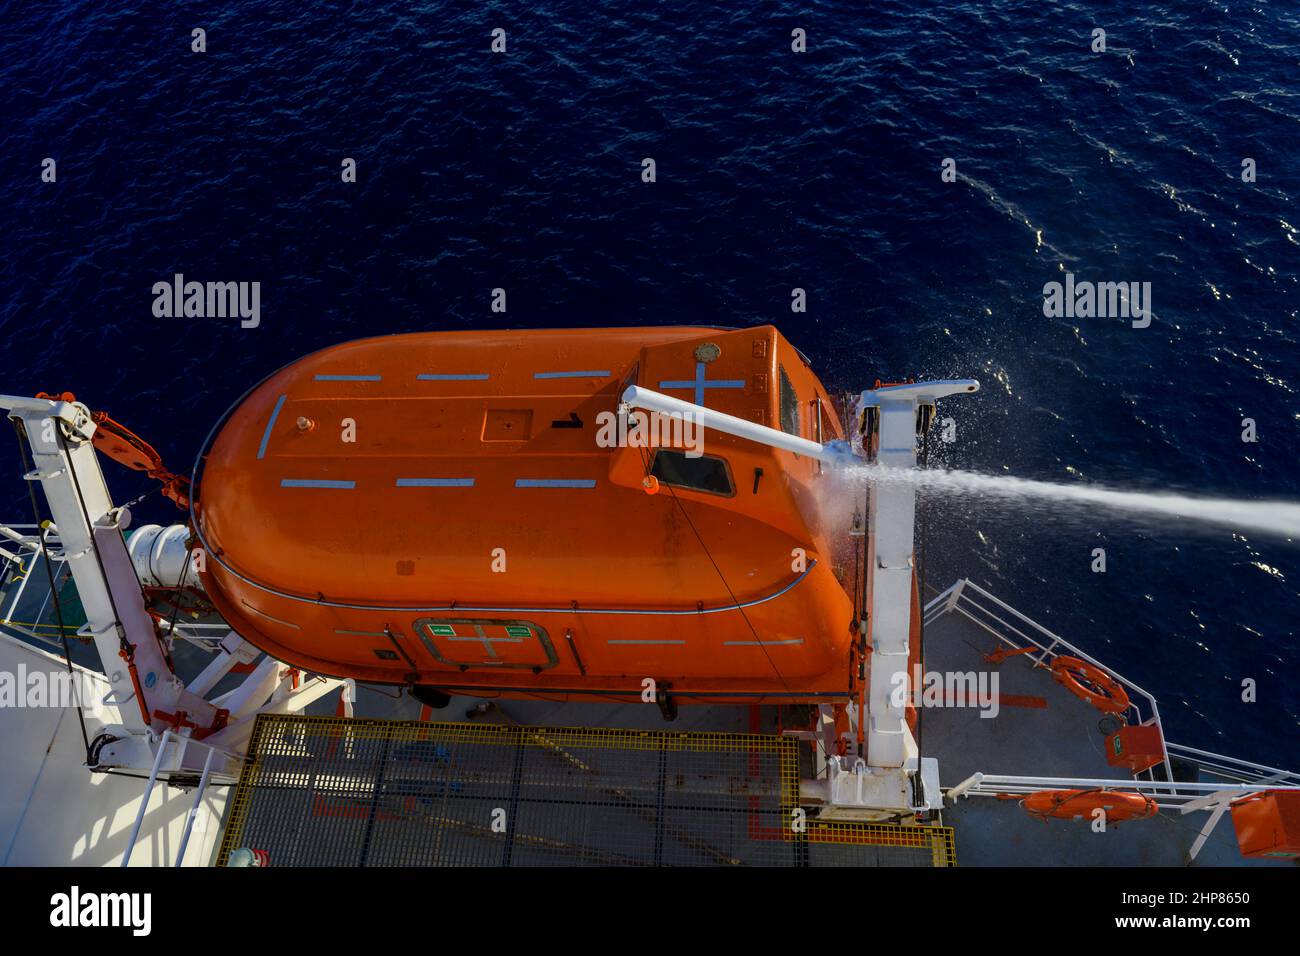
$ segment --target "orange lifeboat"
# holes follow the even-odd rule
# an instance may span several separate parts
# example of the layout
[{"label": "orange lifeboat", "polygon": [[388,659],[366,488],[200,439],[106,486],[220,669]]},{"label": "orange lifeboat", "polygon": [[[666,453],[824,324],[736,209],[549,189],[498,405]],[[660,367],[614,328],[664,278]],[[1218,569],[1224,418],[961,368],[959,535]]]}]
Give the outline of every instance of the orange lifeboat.
[{"label": "orange lifeboat", "polygon": [[803,357],[772,327],[727,331],[695,327],[426,333],[368,339],[328,348],[289,365],[254,388],[213,431],[196,467],[193,518],[205,559],[205,591],[232,627],[266,652],[306,670],[367,681],[425,686],[451,693],[579,699],[627,699],[654,685],[686,701],[761,703],[843,699],[854,691],[852,581],[838,578],[835,566],[853,567],[849,528],[823,518],[816,493],[823,467],[806,457],[709,430],[701,450],[678,435],[649,448],[617,439],[619,394],[635,383],[822,443],[845,436],[832,400]]}]

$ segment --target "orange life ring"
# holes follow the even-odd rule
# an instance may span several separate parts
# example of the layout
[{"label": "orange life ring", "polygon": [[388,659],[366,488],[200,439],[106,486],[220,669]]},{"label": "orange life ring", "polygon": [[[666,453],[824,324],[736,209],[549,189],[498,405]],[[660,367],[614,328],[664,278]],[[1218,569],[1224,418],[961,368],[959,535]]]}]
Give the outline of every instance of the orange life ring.
[{"label": "orange life ring", "polygon": [[1127,820],[1151,817],[1158,812],[1158,806],[1152,798],[1138,793],[1092,789],[1088,790],[1054,790],[1040,791],[1030,795],[1021,801],[1021,806],[1031,815],[1044,820],[1049,817],[1067,819],[1083,818],[1091,820],[1094,811],[1099,808],[1104,810],[1108,822],[1115,823]]},{"label": "orange life ring", "polygon": [[1126,692],[1117,680],[1097,666],[1079,658],[1070,656],[1057,656],[1049,666],[1055,679],[1073,693],[1104,713],[1123,714],[1130,706],[1130,700]]}]

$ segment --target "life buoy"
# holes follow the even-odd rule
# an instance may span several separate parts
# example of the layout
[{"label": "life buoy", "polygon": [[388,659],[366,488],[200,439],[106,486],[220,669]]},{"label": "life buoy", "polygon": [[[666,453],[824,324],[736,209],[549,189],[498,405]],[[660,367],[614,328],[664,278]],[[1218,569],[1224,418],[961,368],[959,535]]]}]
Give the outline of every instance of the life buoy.
[{"label": "life buoy", "polygon": [[1081,818],[1091,821],[1094,811],[1099,808],[1104,810],[1107,822],[1115,823],[1127,820],[1151,817],[1158,812],[1158,806],[1152,798],[1138,793],[1092,789],[1088,790],[1054,790],[1040,791],[1030,795],[1021,801],[1021,806],[1031,815],[1041,819],[1052,818],[1072,819]]},{"label": "life buoy", "polygon": [[1058,656],[1052,661],[1050,668],[1055,679],[1074,694],[1105,713],[1122,714],[1130,708],[1130,700],[1126,692],[1117,680],[1097,666],[1079,658],[1070,656]]}]

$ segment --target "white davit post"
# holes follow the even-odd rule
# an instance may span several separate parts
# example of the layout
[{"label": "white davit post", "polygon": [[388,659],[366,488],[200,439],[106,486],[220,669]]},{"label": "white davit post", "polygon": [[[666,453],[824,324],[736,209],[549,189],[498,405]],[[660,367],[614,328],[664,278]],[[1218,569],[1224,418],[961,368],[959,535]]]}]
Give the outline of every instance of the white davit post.
[{"label": "white davit post", "polygon": [[[111,696],[105,703],[117,708],[123,728],[132,736],[148,732],[154,723],[153,713],[157,710],[173,713],[183,709],[200,726],[210,726],[217,709],[210,703],[188,692],[165,661],[121,532],[123,509],[114,508],[91,441],[96,427],[86,406],[78,403],[0,395],[0,408],[7,409],[9,418],[21,421],[31,451],[34,468],[24,479],[41,483],[87,618],[89,628],[110,684]],[[139,699],[128,661],[120,654],[123,644],[130,645],[144,700]]]},{"label": "white davit post", "polygon": [[[919,750],[906,721],[906,698],[894,692],[900,680],[908,680],[914,561],[915,484],[910,481],[875,480],[871,491],[867,565],[869,574],[871,662],[868,699],[867,760],[869,768],[886,770],[885,776],[904,776],[909,766],[915,768]],[[862,392],[854,412],[855,424],[869,406],[879,408],[877,464],[883,468],[910,471],[917,467],[916,451],[918,406],[934,405],[938,399],[950,395],[976,392],[980,386],[973,380],[954,380],[887,386]],[[898,793],[898,787],[882,786],[880,793]]]}]

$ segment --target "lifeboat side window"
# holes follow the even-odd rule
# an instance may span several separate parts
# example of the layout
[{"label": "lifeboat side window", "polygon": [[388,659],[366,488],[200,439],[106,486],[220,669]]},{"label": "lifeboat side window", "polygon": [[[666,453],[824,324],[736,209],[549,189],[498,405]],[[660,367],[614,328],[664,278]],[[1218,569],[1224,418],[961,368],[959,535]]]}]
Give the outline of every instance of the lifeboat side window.
[{"label": "lifeboat side window", "polygon": [[726,461],[720,457],[705,455],[693,458],[680,451],[661,449],[656,452],[650,472],[663,483],[695,491],[727,496],[734,495],[734,488]]},{"label": "lifeboat side window", "polygon": [[779,389],[780,419],[781,429],[791,435],[800,435],[800,420],[798,396],[783,366],[778,366],[779,372]]}]

